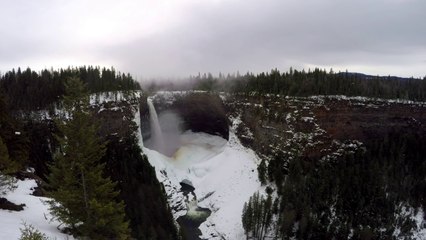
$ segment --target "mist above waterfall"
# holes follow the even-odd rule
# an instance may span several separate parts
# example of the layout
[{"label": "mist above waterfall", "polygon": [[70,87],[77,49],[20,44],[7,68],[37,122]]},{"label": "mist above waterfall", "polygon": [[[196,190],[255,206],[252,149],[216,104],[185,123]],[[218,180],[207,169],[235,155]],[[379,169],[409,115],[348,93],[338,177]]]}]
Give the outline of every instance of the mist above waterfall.
[{"label": "mist above waterfall", "polygon": [[159,116],[159,122],[161,127],[164,145],[161,153],[162,153],[168,156],[172,156],[178,149],[181,145],[181,137],[182,130],[181,125],[183,124],[183,120],[181,118],[175,111],[163,111]]},{"label": "mist above waterfall", "polygon": [[182,133],[181,126],[183,122],[180,116],[175,112],[170,110],[161,112],[160,114],[157,114],[156,110],[153,103],[151,99],[148,99],[147,103],[149,108],[151,137],[144,141],[145,145],[149,148],[157,151],[163,154],[168,156],[172,156],[177,150],[180,146],[180,134]]},{"label": "mist above waterfall", "polygon": [[153,100],[148,98],[147,103],[149,108],[151,133],[151,139],[150,144],[147,144],[153,149],[158,151],[159,152],[163,152],[164,146],[164,142],[161,127],[159,123],[158,117],[154,106],[152,101]]}]

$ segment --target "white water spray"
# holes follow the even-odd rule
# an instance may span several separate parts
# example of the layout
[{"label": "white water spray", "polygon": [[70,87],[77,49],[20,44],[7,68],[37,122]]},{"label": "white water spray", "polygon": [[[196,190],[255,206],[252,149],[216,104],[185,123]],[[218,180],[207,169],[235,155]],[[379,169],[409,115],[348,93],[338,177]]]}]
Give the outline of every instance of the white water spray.
[{"label": "white water spray", "polygon": [[159,122],[157,114],[155,108],[153,104],[152,99],[148,98],[147,102],[149,109],[150,117],[151,133],[151,137],[153,145],[154,150],[156,150],[161,153],[163,152],[165,146],[164,145],[164,141],[161,128]]},{"label": "white water spray", "polygon": [[140,107],[139,105],[136,109],[135,113],[134,118],[133,117],[135,123],[136,123],[138,128],[137,129],[137,136],[139,145],[142,150],[144,146],[142,133],[141,130],[141,126],[140,111]]}]

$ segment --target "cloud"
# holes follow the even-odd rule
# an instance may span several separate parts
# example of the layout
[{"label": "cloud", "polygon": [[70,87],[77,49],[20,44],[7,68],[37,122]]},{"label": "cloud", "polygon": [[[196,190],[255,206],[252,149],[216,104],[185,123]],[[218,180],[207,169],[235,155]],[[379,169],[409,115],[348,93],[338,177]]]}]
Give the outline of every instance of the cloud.
[{"label": "cloud", "polygon": [[[251,72],[267,71],[275,67],[285,70],[291,66],[299,68],[317,66],[331,67],[343,70],[353,68],[375,74],[388,74],[406,76],[424,76],[424,57],[426,53],[426,22],[422,11],[426,8],[426,2],[421,0],[360,0],[356,1],[326,0],[322,1],[272,0],[259,1],[255,0],[203,1],[190,0],[136,1],[79,1],[49,1],[45,0],[26,8],[37,8],[33,14],[23,15],[20,22],[8,22],[7,29],[0,27],[1,32],[10,32],[0,42],[0,53],[12,61],[18,63],[31,59],[43,58],[46,63],[62,62],[67,59],[95,64],[115,65],[119,69],[143,77],[157,77],[186,76],[200,72]],[[12,7],[15,13],[21,9]]]}]

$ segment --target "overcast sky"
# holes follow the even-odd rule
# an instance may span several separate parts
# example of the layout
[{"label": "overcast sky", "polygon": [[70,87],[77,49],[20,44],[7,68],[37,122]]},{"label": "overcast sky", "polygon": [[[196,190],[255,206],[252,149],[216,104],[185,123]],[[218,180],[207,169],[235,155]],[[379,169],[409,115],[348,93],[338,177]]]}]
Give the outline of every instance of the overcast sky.
[{"label": "overcast sky", "polygon": [[34,69],[87,65],[113,66],[118,70],[130,73],[140,79],[159,77],[183,77],[200,72],[225,73],[238,71],[242,73],[268,71],[273,68],[287,71],[290,66],[299,69],[317,67],[345,71],[362,72],[372,74],[422,77],[426,75],[426,0],[226,0],[89,0],[0,0],[1,5],[0,20],[0,68],[1,72],[19,67],[24,68],[28,66]]}]

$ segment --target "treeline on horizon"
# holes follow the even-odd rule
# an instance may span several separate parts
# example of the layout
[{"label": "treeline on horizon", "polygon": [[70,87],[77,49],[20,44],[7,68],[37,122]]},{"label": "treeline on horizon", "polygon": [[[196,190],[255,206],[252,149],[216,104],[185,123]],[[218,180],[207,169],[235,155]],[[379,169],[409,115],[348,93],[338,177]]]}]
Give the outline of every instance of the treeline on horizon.
[{"label": "treeline on horizon", "polygon": [[65,69],[45,69],[39,72],[34,71],[29,68],[22,70],[20,68],[9,71],[0,76],[0,89],[5,93],[8,106],[13,110],[33,110],[44,109],[53,103],[61,99],[65,92],[64,82],[71,77],[77,77],[85,83],[90,93],[109,91],[139,90],[141,85],[129,74],[118,72],[112,67],[108,68],[96,66],[82,66],[80,67],[69,67]]},{"label": "treeline on horizon", "polygon": [[[328,70],[316,68],[308,71],[291,69],[285,72],[274,69],[269,72],[254,74],[249,72],[243,75],[239,74],[220,74],[216,77],[210,73],[200,74],[190,77],[189,83],[184,81],[165,83],[153,82],[145,88],[151,92],[158,90],[188,90],[221,91],[246,94],[279,94],[285,96],[298,96],[302,97],[316,95],[333,95],[362,96],[374,98],[395,99],[403,99],[417,101],[426,101],[426,78],[404,78],[389,76],[372,76],[359,73],[343,72],[334,73],[332,69]],[[140,90],[141,86],[130,74],[121,73],[112,68],[83,66],[78,67],[54,70],[45,69],[39,72],[34,71],[29,68],[22,71],[21,69],[9,71],[0,76],[0,89],[5,93],[7,102],[11,110],[33,110],[44,109],[61,99],[64,93],[64,81],[71,77],[78,77],[84,82],[91,93],[110,91]]]},{"label": "treeline on horizon", "polygon": [[328,71],[316,68],[312,71],[299,71],[291,68],[286,72],[281,72],[276,69],[258,74],[248,73],[244,75],[227,75],[219,74],[218,78],[210,74],[205,74],[191,77],[191,82],[195,83],[195,89],[199,90],[214,91],[221,91],[250,94],[278,94],[286,96],[298,96],[303,97],[315,95],[333,95],[362,96],[375,98],[396,99],[404,99],[416,101],[426,101],[426,78],[404,78],[389,76],[385,77],[381,76],[374,76],[357,73],[343,72],[334,73],[332,69]]}]

